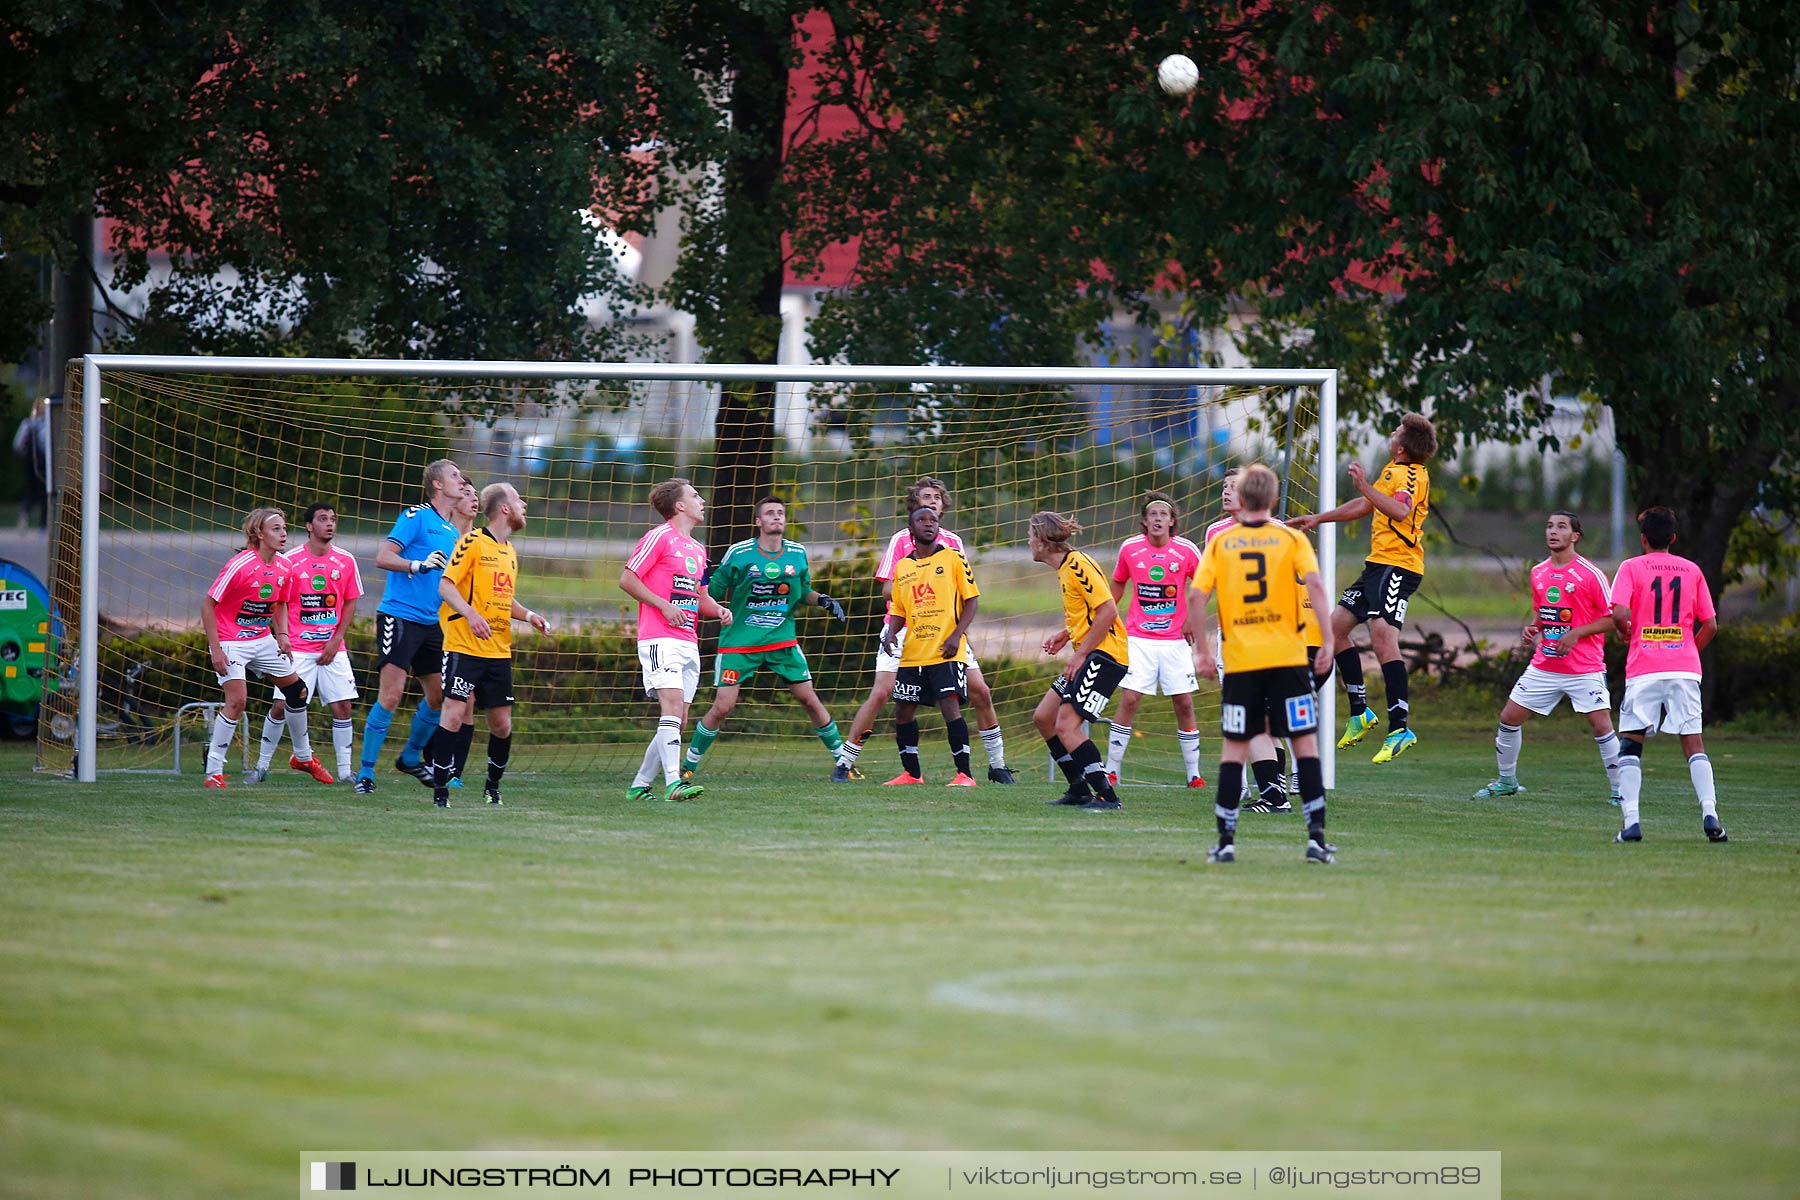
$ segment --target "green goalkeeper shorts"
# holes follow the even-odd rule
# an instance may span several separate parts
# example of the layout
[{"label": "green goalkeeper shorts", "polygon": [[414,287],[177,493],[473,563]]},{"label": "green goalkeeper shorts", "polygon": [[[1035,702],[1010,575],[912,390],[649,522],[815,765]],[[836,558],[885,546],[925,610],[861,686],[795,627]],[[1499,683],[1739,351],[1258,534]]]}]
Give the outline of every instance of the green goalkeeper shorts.
[{"label": "green goalkeeper shorts", "polygon": [[715,658],[715,687],[739,686],[748,682],[762,669],[766,668],[778,679],[789,685],[810,681],[812,677],[803,653],[797,645],[772,650],[743,653],[720,651]]}]

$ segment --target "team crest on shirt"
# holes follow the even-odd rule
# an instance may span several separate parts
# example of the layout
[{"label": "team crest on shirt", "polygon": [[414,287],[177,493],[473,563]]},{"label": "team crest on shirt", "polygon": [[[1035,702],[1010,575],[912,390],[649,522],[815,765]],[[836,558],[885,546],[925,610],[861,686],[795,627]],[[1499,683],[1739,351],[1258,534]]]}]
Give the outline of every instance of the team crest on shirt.
[{"label": "team crest on shirt", "polygon": [[792,576],[796,574],[796,570],[793,564],[787,564],[784,569],[783,573],[788,576]]}]

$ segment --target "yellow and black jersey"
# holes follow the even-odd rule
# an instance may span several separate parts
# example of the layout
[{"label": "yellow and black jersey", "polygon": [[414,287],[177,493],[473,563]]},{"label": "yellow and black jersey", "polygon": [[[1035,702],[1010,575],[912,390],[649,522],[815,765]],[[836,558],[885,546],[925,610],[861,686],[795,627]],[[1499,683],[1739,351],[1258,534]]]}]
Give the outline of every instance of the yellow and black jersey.
[{"label": "yellow and black jersey", "polygon": [[923,666],[947,662],[969,662],[968,639],[964,636],[954,657],[945,659],[941,645],[960,619],[967,600],[980,596],[968,562],[960,552],[942,546],[923,559],[908,555],[898,561],[892,583],[891,612],[906,620],[906,634],[899,664],[904,667]]},{"label": "yellow and black jersey", "polygon": [[1372,512],[1371,545],[1367,561],[1378,564],[1395,566],[1419,574],[1423,573],[1423,531],[1429,508],[1430,479],[1428,470],[1423,464],[1389,461],[1371,486],[1387,497],[1398,496],[1410,503],[1410,510],[1404,518],[1397,520],[1377,511]]},{"label": "yellow and black jersey", "polygon": [[1318,571],[1317,557],[1305,535],[1271,520],[1253,525],[1239,524],[1208,542],[1193,587],[1217,595],[1220,623],[1222,655],[1226,673],[1305,665],[1307,659],[1305,622],[1306,618],[1304,576]]},{"label": "yellow and black jersey", "polygon": [[486,640],[474,637],[467,621],[446,603],[440,607],[439,619],[445,651],[485,658],[506,658],[511,656],[511,614],[518,572],[517,552],[511,543],[498,541],[485,528],[461,536],[441,577],[453,584],[471,607],[488,621],[492,635]]},{"label": "yellow and black jersey", "polygon": [[[1081,551],[1069,551],[1058,570],[1066,626],[1072,645],[1079,645],[1092,628],[1095,612],[1104,604],[1114,602],[1107,579],[1093,559]],[[1117,614],[1116,605],[1112,628],[1095,648],[1122,664],[1129,664],[1125,629]]]}]

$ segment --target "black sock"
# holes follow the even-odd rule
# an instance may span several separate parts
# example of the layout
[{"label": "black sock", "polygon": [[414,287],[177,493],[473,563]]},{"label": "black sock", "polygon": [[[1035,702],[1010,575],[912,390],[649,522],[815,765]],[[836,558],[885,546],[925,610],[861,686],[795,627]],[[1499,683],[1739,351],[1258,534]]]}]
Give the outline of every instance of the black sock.
[{"label": "black sock", "polygon": [[[1276,759],[1265,759],[1252,761],[1250,765],[1252,774],[1256,782],[1258,794],[1262,800],[1278,803],[1285,797],[1284,782]],[[1238,773],[1241,781],[1241,765]]]},{"label": "black sock", "polygon": [[1287,747],[1278,743],[1275,750],[1277,772],[1283,784],[1283,796],[1286,792],[1286,780],[1289,768]]},{"label": "black sock", "polygon": [[1243,763],[1221,762],[1215,805],[1215,815],[1220,847],[1234,844],[1240,796],[1243,780]]},{"label": "black sock", "polygon": [[1382,663],[1382,672],[1387,695],[1390,732],[1406,728],[1409,714],[1408,695],[1408,678],[1405,665],[1400,661]]},{"label": "black sock", "polygon": [[502,780],[510,759],[511,734],[502,737],[490,733],[487,750],[488,759],[486,784],[488,788],[497,789]]},{"label": "black sock", "polygon": [[1103,757],[1090,738],[1070,751],[1070,756],[1086,783],[1089,790],[1105,800],[1116,801],[1117,797],[1107,778]]},{"label": "black sock", "polygon": [[896,723],[895,734],[903,771],[914,778],[922,778],[922,770],[919,753],[920,725],[915,721],[904,723]]},{"label": "black sock", "polygon": [[1297,757],[1296,766],[1300,781],[1300,790],[1307,821],[1309,839],[1324,843],[1326,804],[1321,762],[1318,757]]},{"label": "black sock", "polygon": [[1352,646],[1336,654],[1336,662],[1339,674],[1345,685],[1352,716],[1359,715],[1367,706],[1367,695],[1359,649]]},{"label": "black sock", "polygon": [[1080,769],[1075,764],[1068,749],[1064,746],[1059,737],[1053,736],[1045,740],[1053,759],[1066,776],[1072,790],[1078,793],[1085,793],[1089,790]]},{"label": "black sock", "polygon": [[960,774],[969,775],[971,770],[971,760],[968,723],[966,719],[960,717],[953,721],[946,722],[946,732],[956,769]]},{"label": "black sock", "polygon": [[470,751],[475,730],[471,722],[461,727],[456,736],[453,774],[457,779],[463,776]]},{"label": "black sock", "polygon": [[454,772],[455,746],[461,731],[451,732],[440,724],[431,735],[422,758],[431,773],[430,781],[434,789],[446,788]]}]

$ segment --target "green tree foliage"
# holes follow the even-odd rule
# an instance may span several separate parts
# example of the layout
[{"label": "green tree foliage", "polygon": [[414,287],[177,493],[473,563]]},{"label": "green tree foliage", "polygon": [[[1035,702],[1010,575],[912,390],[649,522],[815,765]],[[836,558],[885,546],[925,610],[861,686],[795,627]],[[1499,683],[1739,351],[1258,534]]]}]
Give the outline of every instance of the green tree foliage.
[{"label": "green tree foliage", "polygon": [[[857,283],[829,306],[815,340],[828,354],[989,362],[1064,362],[1104,308],[1118,302],[1149,317],[1160,293],[1183,296],[1182,320],[1215,325],[1247,299],[1263,318],[1241,337],[1254,362],[1339,365],[1350,412],[1429,406],[1448,433],[1541,438],[1540,379],[1612,408],[1640,502],[1673,504],[1684,516],[1681,544],[1719,585],[1732,529],[1755,503],[1794,513],[1800,421],[1800,102],[1800,31],[1784,3],[1433,5],[1391,0],[1155,10],[1117,0],[1067,12],[996,2],[924,9],[852,1],[832,9],[843,37],[832,100],[851,106],[858,126],[842,146],[816,146],[803,163],[827,184],[803,211],[810,244],[861,235]],[[1202,85],[1186,100],[1163,97],[1151,82],[1154,61],[1178,48],[1201,64]]]}]

